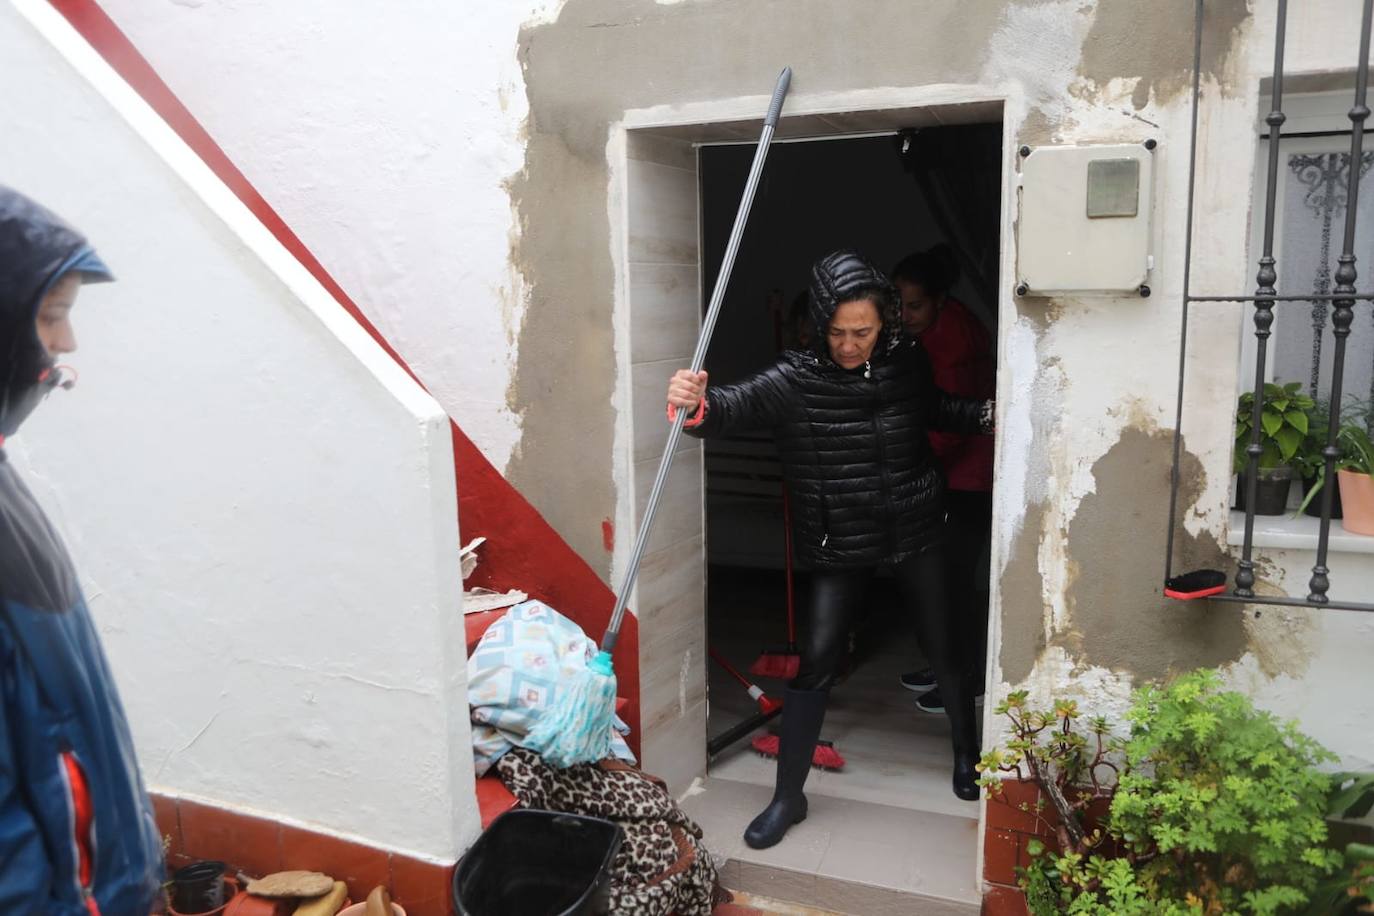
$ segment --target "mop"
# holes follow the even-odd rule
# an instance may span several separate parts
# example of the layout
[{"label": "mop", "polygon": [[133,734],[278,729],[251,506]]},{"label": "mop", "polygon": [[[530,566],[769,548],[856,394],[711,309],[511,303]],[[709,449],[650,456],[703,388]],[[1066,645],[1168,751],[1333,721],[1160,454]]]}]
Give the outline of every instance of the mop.
[{"label": "mop", "polygon": [[[638,532],[630,562],[598,652],[585,668],[567,673],[556,703],[528,734],[524,743],[556,768],[596,762],[610,755],[617,687],[612,660],[626,606],[635,581],[668,472],[689,411],[674,411],[667,441]],[[791,79],[791,68],[785,67],[777,80],[759,141],[717,278],[690,368],[694,374],[701,371],[761,173]]]},{"label": "mop", "polygon": [[[783,703],[770,697],[738,671],[713,648],[708,648],[709,656],[743,686],[758,704],[762,715],[770,717],[783,708]],[[845,761],[830,741],[819,740],[813,751],[812,766],[825,770],[838,770],[844,767]],[[779,737],[771,734],[755,737],[750,744],[755,751],[765,757],[777,758],[779,746]],[[724,741],[717,741],[711,751],[713,755],[726,745]],[[744,735],[737,733],[730,734],[729,741],[737,740]]]},{"label": "mop", "polygon": [[765,649],[750,667],[749,672],[756,677],[767,677],[791,680],[797,676],[800,666],[800,656],[796,640],[792,550],[792,537],[790,497],[785,484],[783,490],[784,540],[785,552],[787,643],[786,649]]}]

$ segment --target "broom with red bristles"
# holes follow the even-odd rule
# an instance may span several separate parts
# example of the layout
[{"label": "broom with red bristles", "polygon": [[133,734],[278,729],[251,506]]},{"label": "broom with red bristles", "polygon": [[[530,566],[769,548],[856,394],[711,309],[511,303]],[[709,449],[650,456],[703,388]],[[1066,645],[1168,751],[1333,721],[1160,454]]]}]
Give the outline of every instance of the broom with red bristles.
[{"label": "broom with red bristles", "polygon": [[[832,742],[823,739],[817,741],[812,757],[812,766],[817,769],[834,771],[841,770],[846,764],[845,758],[835,749]],[[755,737],[750,744],[756,752],[765,757],[776,758],[779,752],[780,738],[776,733]]]},{"label": "broom with red bristles", "polygon": [[[707,648],[710,657],[746,688],[750,695],[758,704],[762,714],[770,715],[783,708],[783,703],[771,698],[736,669],[713,648]],[[819,740],[814,748],[811,766],[825,770],[839,770],[845,766],[845,760],[829,740]],[[777,735],[770,734],[756,737],[751,741],[752,748],[763,757],[777,758],[779,751],[779,739]],[[732,736],[726,740],[736,740],[743,735]]]},{"label": "broom with red bristles", "polygon": [[796,640],[795,609],[794,598],[790,496],[785,485],[783,495],[786,595],[787,645],[784,649],[765,649],[750,667],[749,672],[756,677],[767,677],[792,680],[798,675],[800,664],[800,655]]}]

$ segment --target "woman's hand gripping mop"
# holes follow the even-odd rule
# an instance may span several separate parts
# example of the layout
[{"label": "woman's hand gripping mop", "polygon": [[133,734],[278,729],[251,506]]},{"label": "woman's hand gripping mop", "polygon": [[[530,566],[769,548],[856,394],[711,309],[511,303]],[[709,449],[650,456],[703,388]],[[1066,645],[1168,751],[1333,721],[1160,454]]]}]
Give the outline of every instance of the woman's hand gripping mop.
[{"label": "woman's hand gripping mop", "polygon": [[[524,745],[540,754],[544,760],[557,768],[596,762],[610,755],[617,688],[612,659],[629,596],[633,589],[654,517],[688,412],[681,410],[675,412],[666,444],[634,546],[632,557],[597,655],[561,693],[561,702],[547,713],[529,733]],[[791,68],[784,68],[777,81],[758,145],[691,364],[693,374],[701,371],[768,151],[790,83]]]}]

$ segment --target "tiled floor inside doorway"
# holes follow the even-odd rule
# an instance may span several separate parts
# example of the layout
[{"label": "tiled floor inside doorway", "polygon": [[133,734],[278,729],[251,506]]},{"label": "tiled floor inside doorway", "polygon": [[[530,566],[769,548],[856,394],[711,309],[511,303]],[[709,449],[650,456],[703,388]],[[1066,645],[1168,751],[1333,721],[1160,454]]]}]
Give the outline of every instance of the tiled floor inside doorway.
[{"label": "tiled floor inside doorway", "polygon": [[[683,804],[705,829],[709,849],[726,862],[721,873],[726,886],[841,913],[976,914],[977,804],[956,799],[950,788],[948,727],[945,718],[916,711],[915,695],[899,686],[897,675],[920,665],[913,631],[899,618],[888,583],[878,582],[868,605],[878,609],[858,642],[859,665],[832,696],[823,733],[847,759],[840,772],[813,771],[807,785],[810,815],[772,850],[751,850],[742,842],[743,827],[771,798],[775,763],[752,752],[747,738],[713,759],[707,780]],[[743,671],[763,647],[785,642],[781,573],[712,569],[711,645]],[[716,735],[755,710],[752,699],[721,667],[710,665],[710,734]],[[782,681],[757,681],[772,696],[781,697]]]}]

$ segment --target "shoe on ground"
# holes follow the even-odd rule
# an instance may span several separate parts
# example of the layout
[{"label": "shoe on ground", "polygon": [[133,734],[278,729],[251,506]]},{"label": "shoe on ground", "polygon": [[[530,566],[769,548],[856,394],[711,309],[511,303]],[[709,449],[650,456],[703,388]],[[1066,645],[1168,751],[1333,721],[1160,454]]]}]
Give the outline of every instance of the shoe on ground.
[{"label": "shoe on ground", "polygon": [[952,779],[952,787],[955,795],[964,801],[977,801],[980,795],[980,788],[977,784],[978,775],[976,771],[976,757],[960,755],[955,758]]},{"label": "shoe on ground", "polygon": [[[938,689],[932,689],[918,698],[916,704],[920,711],[931,714],[940,714],[946,711]],[[980,693],[975,696],[974,702],[975,706],[980,707],[984,704],[984,695]]]},{"label": "shoe on ground", "polygon": [[775,798],[747,827],[744,834],[745,843],[753,849],[767,849],[780,842],[791,827],[805,820],[807,815],[807,801],[804,795],[799,795],[794,798],[779,799]]},{"label": "shoe on ground", "polygon": [[923,669],[923,670],[907,673],[900,676],[900,685],[909,690],[919,693],[923,693],[935,689],[937,682],[933,669]]}]

